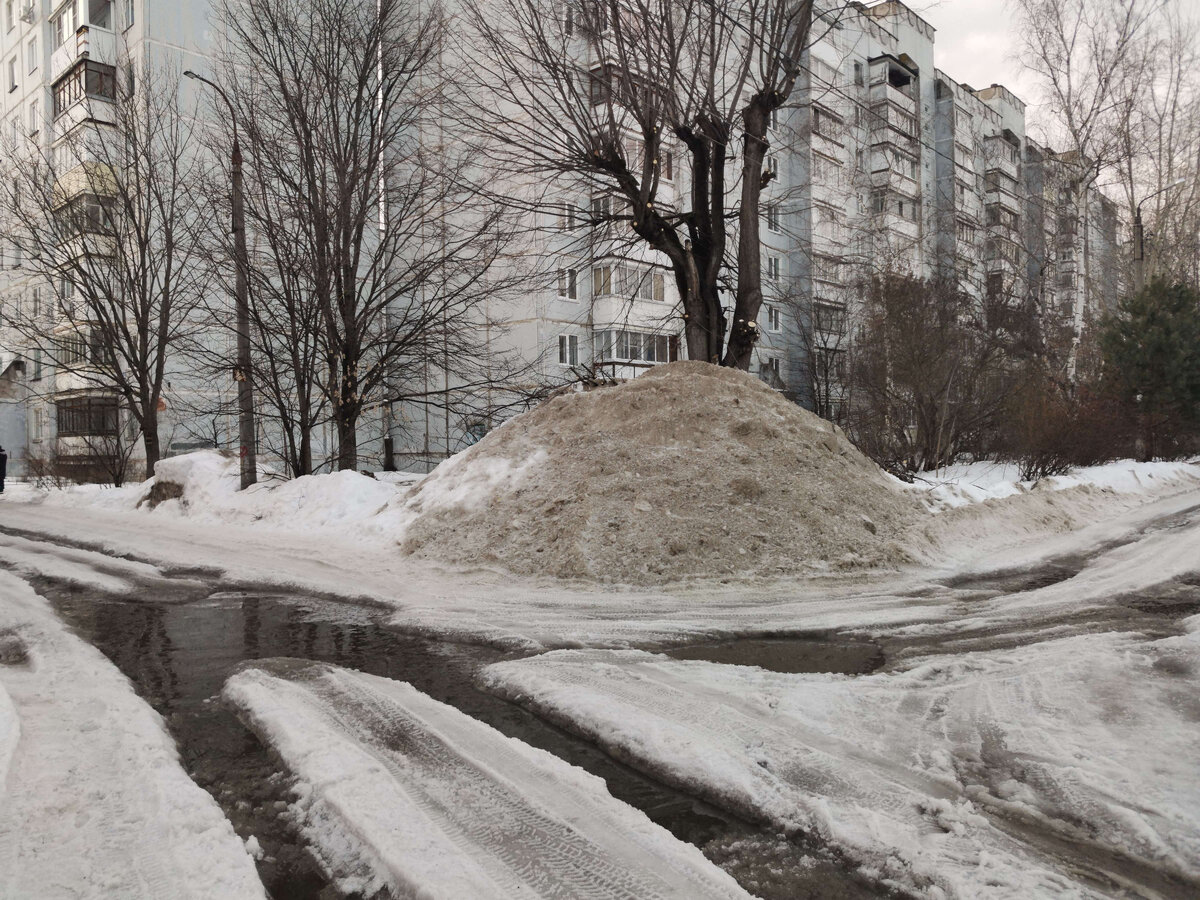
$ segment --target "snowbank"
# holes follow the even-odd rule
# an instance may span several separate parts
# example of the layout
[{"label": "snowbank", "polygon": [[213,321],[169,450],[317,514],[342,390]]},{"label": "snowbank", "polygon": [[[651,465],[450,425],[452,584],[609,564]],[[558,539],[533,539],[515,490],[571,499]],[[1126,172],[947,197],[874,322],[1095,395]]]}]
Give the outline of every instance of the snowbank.
[{"label": "snowbank", "polygon": [[1132,460],[1122,460],[1098,466],[1076,468],[1066,475],[1048,477],[1035,482],[1021,480],[1017,464],[985,461],[951,466],[920,474],[911,485],[897,480],[897,484],[914,491],[935,511],[958,508],[992,500],[1000,500],[1036,491],[1060,491],[1084,487],[1132,495],[1154,496],[1179,485],[1200,481],[1200,467],[1190,462],[1136,462]]},{"label": "snowbank", "polygon": [[438,469],[415,489],[405,508],[414,516],[405,529],[402,546],[406,553],[433,559],[495,565],[518,573],[633,583],[669,582],[688,577],[772,575],[838,571],[903,564],[910,557],[900,544],[905,528],[918,514],[918,505],[834,428],[745,373],[692,361],[660,366],[619,387],[562,395],[511,421]]},{"label": "snowbank", "polygon": [[160,717],[138,698],[127,681],[100,652],[68,632],[42,599],[15,576],[0,570],[0,636],[6,636],[8,650],[0,661],[0,776],[6,748],[18,734],[5,777],[0,778],[0,896],[15,898],[115,897],[128,898],[261,898],[265,895],[251,859],[214,799],[189,779]]},{"label": "snowbank", "polygon": [[631,897],[748,898],[734,880],[640,812],[612,798],[602,780],[491,728],[403,683],[327,665],[275,659],[244,670],[228,681],[224,692],[301,780],[300,819],[320,861],[345,893],[430,898]]},{"label": "snowbank", "polygon": [[716,804],[783,829],[813,831],[843,850],[871,876],[929,897],[1098,896],[1075,875],[1075,869],[1134,883],[1162,897],[1200,890],[1200,764],[1200,635],[1147,642],[1137,635],[1108,633],[1075,637],[1017,649],[932,658],[902,672],[861,677],[777,674],[753,668],[680,661],[637,651],[562,651],[488,667],[483,685],[599,742],[618,756]]}]

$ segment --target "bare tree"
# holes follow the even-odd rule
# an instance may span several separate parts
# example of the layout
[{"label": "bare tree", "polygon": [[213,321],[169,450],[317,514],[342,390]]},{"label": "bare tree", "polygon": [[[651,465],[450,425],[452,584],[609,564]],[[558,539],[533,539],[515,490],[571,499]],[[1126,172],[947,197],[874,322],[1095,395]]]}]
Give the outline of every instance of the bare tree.
[{"label": "bare tree", "polygon": [[[498,265],[513,233],[507,212],[488,203],[463,149],[441,141],[437,120],[447,73],[442,69],[447,23],[439,6],[393,0],[223,0],[220,13],[225,42],[223,71],[247,151],[247,213],[255,244],[253,288],[260,340],[258,350],[264,365],[285,374],[274,403],[283,414],[286,392],[305,392],[313,352],[319,353],[322,369],[318,385],[337,433],[339,469],[354,469],[358,463],[358,423],[365,408],[417,394],[423,371],[437,367],[449,388],[492,384],[512,367],[490,340],[503,329],[488,313],[488,302],[520,281],[519,267]],[[294,464],[299,472],[312,466],[304,442],[320,411],[312,400],[296,410]],[[276,327],[302,341],[314,335],[317,343],[289,348],[291,337],[276,340]]]},{"label": "bare tree", "polygon": [[[11,151],[11,173],[0,186],[0,219],[44,301],[34,315],[13,317],[4,323],[19,333],[37,356],[52,362],[60,391],[92,391],[116,397],[140,433],[149,472],[162,454],[159,421],[171,359],[185,348],[197,330],[196,310],[208,282],[196,224],[202,213],[202,161],[195,152],[193,114],[180,106],[178,72],[163,68],[145,69],[130,61],[117,68],[88,63],[55,88],[56,129],[74,125],[54,146],[31,139]],[[112,454],[126,459],[127,445]]]},{"label": "bare tree", "polygon": [[951,278],[919,279],[907,275],[891,274],[874,278],[867,291],[860,324],[855,335],[850,372],[855,402],[849,411],[848,432],[863,451],[897,474],[935,468],[952,463],[962,451],[980,448],[1002,407],[1006,394],[1007,334],[988,319],[982,306]]},{"label": "bare tree", "polygon": [[[503,198],[534,211],[585,194],[602,197],[582,218],[605,237],[622,240],[630,229],[638,244],[664,255],[679,293],[688,357],[747,369],[758,337],[756,321],[762,301],[759,224],[763,189],[772,176],[764,167],[771,121],[788,102],[801,74],[801,55],[809,40],[812,0],[588,0],[564,4],[547,0],[471,0],[461,57],[477,62],[468,89],[470,125],[489,138],[480,145],[498,168],[517,178],[536,176],[540,189]],[[732,285],[735,295],[732,323],[728,323],[719,292]],[[730,227],[737,224],[736,250],[729,247]],[[671,182],[680,184],[678,200]]]}]

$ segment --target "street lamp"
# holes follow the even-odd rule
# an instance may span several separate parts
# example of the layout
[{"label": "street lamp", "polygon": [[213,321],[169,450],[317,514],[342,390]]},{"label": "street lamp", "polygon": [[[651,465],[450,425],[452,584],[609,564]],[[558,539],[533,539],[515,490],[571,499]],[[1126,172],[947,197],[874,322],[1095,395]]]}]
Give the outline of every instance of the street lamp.
[{"label": "street lamp", "polygon": [[1140,291],[1144,284],[1144,268],[1145,264],[1144,251],[1144,232],[1141,211],[1142,205],[1149,200],[1173,188],[1186,183],[1187,178],[1180,178],[1143,198],[1137,205],[1135,209],[1134,232],[1135,251],[1134,266],[1135,291]]},{"label": "street lamp", "polygon": [[234,371],[238,394],[241,488],[245,489],[256,482],[255,426],[254,422],[252,374],[249,332],[248,285],[248,256],[245,231],[242,162],[234,108],[225,91],[212,81],[189,70],[183,73],[187,78],[199,81],[213,88],[228,107],[233,130],[232,163],[232,229],[236,267],[235,290],[237,348],[237,360]]}]

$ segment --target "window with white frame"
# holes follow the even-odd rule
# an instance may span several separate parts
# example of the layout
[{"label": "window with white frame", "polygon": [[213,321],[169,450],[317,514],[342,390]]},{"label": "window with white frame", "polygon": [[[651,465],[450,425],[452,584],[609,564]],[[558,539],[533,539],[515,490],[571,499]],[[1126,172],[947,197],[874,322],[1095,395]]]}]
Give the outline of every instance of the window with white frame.
[{"label": "window with white frame", "polygon": [[601,361],[666,363],[673,360],[675,353],[671,336],[653,332],[642,332],[630,330],[606,330],[596,334],[596,354]]},{"label": "window with white frame", "polygon": [[774,333],[778,333],[782,331],[782,320],[781,311],[779,307],[772,305],[767,305],[767,316],[768,330]]},{"label": "window with white frame", "polygon": [[574,268],[560,268],[558,271],[558,295],[560,299],[578,300],[578,270]]},{"label": "window with white frame", "polygon": [[38,100],[34,99],[29,106],[29,132],[31,136],[36,134],[40,131],[41,125],[41,121],[40,106]]},{"label": "window with white frame", "polygon": [[760,375],[769,382],[779,382],[781,379],[781,359],[776,356],[764,356],[760,363]]},{"label": "window with white frame", "polygon": [[126,30],[132,27],[135,23],[135,16],[136,0],[123,0],[121,5],[122,13],[121,26],[122,30]]},{"label": "window with white frame", "polygon": [[613,291],[612,267],[607,265],[595,266],[592,269],[592,294],[594,298],[611,295]]},{"label": "window with white frame", "polygon": [[38,47],[37,37],[36,36],[27,43],[27,70],[31,73],[37,70],[39,64]]},{"label": "window with white frame", "polygon": [[608,194],[599,194],[593,196],[591,200],[591,211],[593,220],[602,220],[607,219],[612,216],[613,210],[613,197]]},{"label": "window with white frame", "polygon": [[17,86],[17,57],[13,56],[8,62],[7,68],[8,76],[7,80],[8,90],[10,93],[16,90]]},{"label": "window with white frame", "polygon": [[11,31],[15,26],[15,0],[5,0],[5,14],[6,30]]},{"label": "window with white frame", "polygon": [[568,202],[560,205],[558,212],[558,226],[560,230],[568,232],[573,231],[580,226],[580,217],[578,208],[574,203]]},{"label": "window with white frame", "polygon": [[74,37],[79,23],[76,14],[76,0],[71,0],[52,21],[52,25],[55,47],[61,46],[69,39]]},{"label": "window with white frame", "polygon": [[[44,410],[40,407],[36,407],[33,412],[33,441],[40,442],[44,440]],[[40,370],[40,351],[38,351],[39,357],[37,371],[37,376],[40,380],[41,375]]]},{"label": "window with white frame", "polygon": [[766,276],[770,281],[777,282],[781,280],[781,259],[778,255],[768,254],[766,258]]},{"label": "window with white frame", "polygon": [[764,207],[766,222],[768,230],[778,233],[782,231],[780,207],[778,203],[767,203]]},{"label": "window with white frame", "polygon": [[665,301],[665,277],[661,271],[649,270],[627,263],[614,266],[614,275],[617,293],[625,298],[659,301]]},{"label": "window with white frame", "polygon": [[779,166],[778,159],[774,154],[765,156],[764,164],[765,172],[769,175],[772,181],[778,180],[779,174]]},{"label": "window with white frame", "polygon": [[564,334],[559,336],[559,365],[573,367],[579,365],[578,344],[578,336],[573,334],[569,335]]}]

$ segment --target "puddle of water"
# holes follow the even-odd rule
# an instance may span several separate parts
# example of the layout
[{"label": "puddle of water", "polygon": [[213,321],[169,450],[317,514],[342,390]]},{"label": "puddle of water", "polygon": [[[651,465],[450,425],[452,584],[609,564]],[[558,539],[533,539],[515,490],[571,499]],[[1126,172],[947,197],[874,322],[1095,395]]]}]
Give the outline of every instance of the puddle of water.
[{"label": "puddle of water", "polygon": [[[778,861],[789,854],[774,836],[724,815],[629,769],[594,746],[474,686],[474,676],[482,666],[511,656],[487,647],[446,643],[388,630],[379,623],[378,612],[316,599],[227,591],[181,603],[178,595],[168,602],[102,597],[40,579],[37,588],[75,629],[107,655],[132,681],[141,695],[164,716],[191,777],[217,799],[241,837],[257,836],[265,854],[258,871],[272,897],[321,900],[337,895],[313,861],[289,818],[287,801],[292,780],[272,755],[218,698],[225,679],[246,661],[272,657],[293,657],[323,661],[405,681],[509,735],[546,750],[603,778],[614,796],[638,808],[681,839],[698,845],[766,899],[813,896],[856,899],[889,895],[853,874],[827,850],[782,841],[790,851],[790,866]],[[742,848],[733,860],[729,846]]]},{"label": "puddle of water", "polygon": [[700,660],[731,665],[754,666],[780,673],[805,673],[868,674],[878,669],[885,662],[881,647],[870,641],[859,641],[828,635],[805,635],[779,638],[746,638],[710,643],[692,644],[664,651],[668,656],[683,660]]}]

